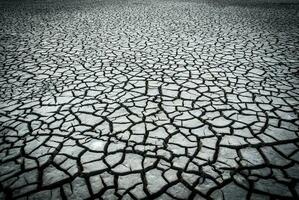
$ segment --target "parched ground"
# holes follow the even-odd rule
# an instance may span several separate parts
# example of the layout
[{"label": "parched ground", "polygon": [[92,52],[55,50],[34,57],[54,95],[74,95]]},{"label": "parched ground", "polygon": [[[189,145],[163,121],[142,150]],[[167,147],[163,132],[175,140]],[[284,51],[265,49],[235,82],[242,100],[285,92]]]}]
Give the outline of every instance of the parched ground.
[{"label": "parched ground", "polygon": [[228,1],[196,0],[136,0],[118,1],[78,0],[74,1],[52,0],[0,1],[0,199],[163,199],[226,199],[231,200],[254,199],[299,199],[299,189],[299,9],[298,1],[251,1],[233,0]]}]

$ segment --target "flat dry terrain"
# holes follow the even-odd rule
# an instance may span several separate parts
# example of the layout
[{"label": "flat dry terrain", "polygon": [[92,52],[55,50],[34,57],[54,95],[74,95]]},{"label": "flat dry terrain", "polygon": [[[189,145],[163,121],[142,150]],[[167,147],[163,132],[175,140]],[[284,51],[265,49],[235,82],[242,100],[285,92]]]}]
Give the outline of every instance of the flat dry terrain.
[{"label": "flat dry terrain", "polygon": [[0,1],[0,199],[155,199],[226,199],[231,200],[254,199],[298,199],[299,193],[299,27],[299,1],[252,1],[172,0],[82,1],[42,0],[9,1]]}]

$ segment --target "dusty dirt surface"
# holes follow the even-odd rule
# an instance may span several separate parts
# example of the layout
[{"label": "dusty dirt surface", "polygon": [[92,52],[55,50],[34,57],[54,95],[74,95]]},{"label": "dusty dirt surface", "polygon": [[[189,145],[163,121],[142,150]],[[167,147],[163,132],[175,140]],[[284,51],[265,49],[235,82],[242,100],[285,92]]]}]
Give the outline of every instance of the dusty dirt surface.
[{"label": "dusty dirt surface", "polygon": [[0,1],[0,199],[171,199],[226,199],[231,200],[254,199],[298,199],[299,191],[299,70],[299,1],[260,1],[164,0],[143,1],[139,0],[116,1],[80,0],[73,1],[51,0],[9,1]]}]

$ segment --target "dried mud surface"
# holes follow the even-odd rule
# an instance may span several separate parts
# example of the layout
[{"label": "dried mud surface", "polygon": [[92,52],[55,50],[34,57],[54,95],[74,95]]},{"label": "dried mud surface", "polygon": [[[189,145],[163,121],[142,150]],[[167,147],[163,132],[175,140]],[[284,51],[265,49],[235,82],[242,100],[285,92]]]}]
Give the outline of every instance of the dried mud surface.
[{"label": "dried mud surface", "polygon": [[142,1],[138,0],[118,1],[75,1],[0,1],[0,195],[0,199],[180,199],[298,199],[299,191],[299,115],[299,26],[298,4],[293,2],[252,1],[248,3],[237,1],[222,2],[216,1],[166,1],[160,0]]}]

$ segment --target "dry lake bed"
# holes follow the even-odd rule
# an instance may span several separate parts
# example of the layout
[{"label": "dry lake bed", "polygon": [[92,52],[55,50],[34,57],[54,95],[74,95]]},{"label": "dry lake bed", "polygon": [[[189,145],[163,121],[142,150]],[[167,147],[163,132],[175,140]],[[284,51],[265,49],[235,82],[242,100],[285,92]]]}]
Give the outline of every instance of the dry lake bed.
[{"label": "dry lake bed", "polygon": [[0,5],[0,199],[54,199],[108,199],[183,199],[225,199],[230,200],[299,199],[299,1],[268,0],[151,0],[147,1],[137,0],[66,0],[1,0]]}]

